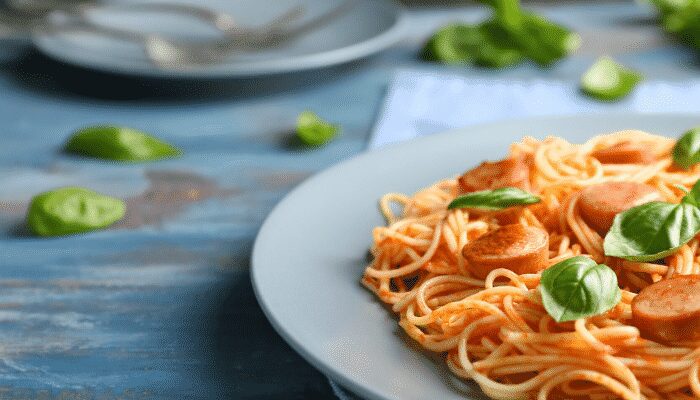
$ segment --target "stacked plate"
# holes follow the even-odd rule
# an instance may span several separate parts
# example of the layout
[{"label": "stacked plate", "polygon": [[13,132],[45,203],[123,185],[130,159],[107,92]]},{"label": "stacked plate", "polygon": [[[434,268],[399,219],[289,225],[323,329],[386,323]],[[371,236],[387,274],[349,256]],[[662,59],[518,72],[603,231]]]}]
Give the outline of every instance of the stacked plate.
[{"label": "stacked plate", "polygon": [[[148,53],[142,38],[159,37],[178,43],[205,45],[221,39],[222,30],[210,21],[181,13],[129,6],[155,3],[144,0],[136,1],[115,1],[86,8],[80,13],[81,23],[76,23],[74,12],[56,11],[49,15],[44,27],[35,31],[33,41],[41,52],[66,63],[117,73],[157,77],[208,78],[240,77],[288,72],[329,66],[365,57],[388,47],[400,39],[403,18],[401,7],[391,0],[274,0],[239,1],[217,0],[197,1],[167,0],[168,4],[190,5],[229,15],[234,26],[245,29],[259,27],[292,10],[300,10],[296,18],[289,23],[289,27],[300,26],[316,20],[314,27],[272,46],[236,49],[229,52],[219,62],[202,65],[178,63],[169,67],[158,65]],[[344,7],[342,11],[323,21],[325,15]]]}]

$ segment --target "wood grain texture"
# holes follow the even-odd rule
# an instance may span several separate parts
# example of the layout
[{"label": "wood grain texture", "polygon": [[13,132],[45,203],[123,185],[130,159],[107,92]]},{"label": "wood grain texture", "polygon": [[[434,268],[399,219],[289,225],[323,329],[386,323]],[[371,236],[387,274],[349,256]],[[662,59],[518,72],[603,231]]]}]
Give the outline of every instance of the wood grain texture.
[{"label": "wood grain texture", "polygon": [[[362,151],[381,104],[383,95],[395,68],[408,67],[514,79],[544,78],[577,79],[596,56],[605,53],[645,72],[648,78],[680,80],[698,75],[693,53],[667,42],[644,9],[632,4],[541,6],[538,10],[581,31],[585,44],[577,55],[546,71],[527,65],[499,72],[461,67],[444,67],[418,62],[415,55],[430,32],[447,21],[476,19],[484,13],[479,8],[434,10],[423,8],[410,11],[408,36],[399,46],[371,59],[321,71],[238,81],[189,82],[149,81],[97,73],[62,65],[31,52],[17,57],[6,55],[0,69],[0,356],[0,399],[22,398],[111,399],[233,398],[238,399],[280,399],[333,398],[325,378],[298,356],[274,332],[257,306],[249,281],[249,256],[254,237],[265,216],[281,197],[310,174]],[[33,194],[63,185],[81,185],[128,200],[129,210],[126,219],[107,231],[56,239],[38,239],[28,235],[23,223],[25,209]],[[181,159],[141,165],[120,165],[62,155],[62,142],[78,127],[107,122],[148,130],[186,150]],[[316,151],[301,147],[291,137],[296,115],[307,108],[344,127],[339,139]]]}]

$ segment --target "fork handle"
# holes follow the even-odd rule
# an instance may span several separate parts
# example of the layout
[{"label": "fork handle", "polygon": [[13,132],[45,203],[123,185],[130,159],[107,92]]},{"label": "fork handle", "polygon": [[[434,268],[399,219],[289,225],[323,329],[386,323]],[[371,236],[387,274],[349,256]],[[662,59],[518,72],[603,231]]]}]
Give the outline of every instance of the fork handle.
[{"label": "fork handle", "polygon": [[134,4],[110,5],[104,5],[92,4],[78,8],[79,13],[85,18],[87,13],[92,10],[99,9],[109,9],[131,11],[149,11],[173,13],[189,15],[201,20],[212,23],[217,28],[225,32],[229,32],[243,31],[234,20],[234,17],[229,14],[194,5],[171,3],[132,3]]},{"label": "fork handle", "polygon": [[70,31],[81,31],[99,35],[111,37],[116,39],[144,45],[146,40],[146,36],[133,31],[119,29],[93,23],[85,18],[76,17],[75,15],[66,14],[67,20],[60,22],[50,22],[46,24],[37,26],[34,30],[40,33],[60,33]]}]

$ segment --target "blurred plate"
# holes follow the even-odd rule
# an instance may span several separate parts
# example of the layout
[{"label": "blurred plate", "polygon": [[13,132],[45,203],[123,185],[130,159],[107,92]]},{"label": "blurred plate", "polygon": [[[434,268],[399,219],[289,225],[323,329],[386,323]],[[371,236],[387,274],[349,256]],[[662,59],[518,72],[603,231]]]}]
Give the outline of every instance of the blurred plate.
[{"label": "blurred plate", "polygon": [[374,227],[385,223],[378,209],[378,199],[386,192],[412,193],[441,179],[456,175],[486,159],[501,159],[508,151],[510,144],[527,135],[540,138],[555,134],[575,143],[581,143],[595,135],[626,129],[638,129],[673,137],[698,124],[698,114],[642,114],[624,113],[538,118],[481,125],[429,136],[359,155],[311,178],[299,186],[277,205],[260,229],[252,254],[252,282],[260,305],[275,328],[290,345],[311,363],[340,384],[366,399],[399,400],[484,400],[488,398],[475,385],[453,377],[442,358],[419,350],[398,325],[394,314],[360,284]]},{"label": "blurred plate", "polygon": [[[217,78],[253,76],[297,71],[330,66],[362,58],[380,51],[396,43],[401,38],[402,8],[392,0],[356,0],[355,4],[345,13],[326,24],[277,47],[254,52],[236,52],[222,64],[178,70],[166,70],[155,67],[148,59],[141,45],[81,31],[65,31],[58,33],[36,33],[32,39],[37,48],[48,56],[69,64],[110,72],[132,75],[169,78]],[[137,13],[109,7],[104,9],[90,11],[89,18],[94,22],[113,28],[133,30],[142,33],[155,33],[191,40],[207,40],[221,36],[212,26],[195,19],[181,16],[141,12]],[[194,4],[229,13],[244,26],[255,26],[266,22],[297,5],[303,5],[306,11],[299,23],[338,6],[344,0],[209,0],[205,2],[194,0],[161,0],[170,3]],[[110,2],[112,4],[146,3],[146,0],[123,1]]]}]

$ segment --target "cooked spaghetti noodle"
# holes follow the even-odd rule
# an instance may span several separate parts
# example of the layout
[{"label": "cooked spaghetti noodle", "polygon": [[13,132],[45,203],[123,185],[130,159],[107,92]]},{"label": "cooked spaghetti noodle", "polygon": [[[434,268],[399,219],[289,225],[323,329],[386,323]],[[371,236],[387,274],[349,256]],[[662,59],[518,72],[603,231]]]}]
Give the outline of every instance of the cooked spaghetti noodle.
[{"label": "cooked spaghetti noodle", "polygon": [[[541,203],[517,208],[516,223],[543,228],[549,233],[549,266],[576,255],[586,255],[616,271],[623,298],[613,309],[601,315],[560,323],[555,322],[544,309],[538,288],[540,273],[519,275],[508,269],[495,269],[483,280],[475,277],[461,252],[465,245],[502,225],[496,213],[475,213],[466,209],[448,210],[447,205],[462,192],[457,179],[446,179],[411,196],[395,193],[386,194],[379,203],[388,225],[373,230],[372,260],[361,281],[400,317],[399,324],[407,334],[427,350],[446,354],[446,364],[455,375],[476,382],[487,395],[495,399],[700,399],[700,342],[678,342],[662,344],[642,338],[638,329],[631,324],[631,302],[639,291],[652,283],[677,275],[700,274],[699,241],[695,238],[659,263],[632,262],[604,256],[602,236],[581,217],[578,205],[581,189],[593,184],[614,181],[640,182],[653,186],[666,201],[678,203],[685,193],[678,185],[690,188],[700,177],[700,165],[684,171],[674,168],[670,155],[675,140],[636,131],[626,131],[596,137],[579,146],[553,136],[542,141],[528,138],[511,146],[510,157],[528,158],[530,191],[542,199]],[[594,151],[607,148],[624,141],[641,143],[656,156],[655,162],[644,164],[603,164],[590,155]],[[397,205],[403,209],[400,213],[393,212]]]}]

